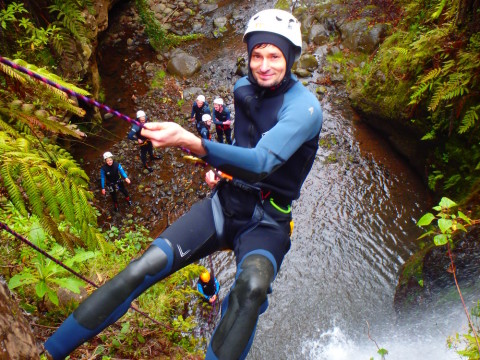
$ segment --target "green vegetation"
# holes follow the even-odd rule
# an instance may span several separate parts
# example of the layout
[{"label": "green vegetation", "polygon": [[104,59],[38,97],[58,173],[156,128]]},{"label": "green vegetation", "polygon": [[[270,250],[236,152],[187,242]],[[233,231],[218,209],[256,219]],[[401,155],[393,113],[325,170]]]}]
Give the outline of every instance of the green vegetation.
[{"label": "green vegetation", "polygon": [[[374,57],[360,68],[346,70],[350,92],[360,94],[358,106],[367,113],[375,114],[391,121],[401,121],[407,126],[416,128],[424,134],[422,141],[430,142],[429,160],[430,164],[429,184],[431,189],[460,199],[464,199],[480,190],[480,151],[478,122],[480,111],[480,31],[478,21],[480,10],[473,2],[457,0],[415,0],[398,2],[397,6],[404,9],[399,23],[380,46]],[[337,54],[335,61],[340,61]]]},{"label": "green vegetation", "polygon": [[[433,207],[436,212],[435,214],[429,213],[425,214],[418,220],[417,225],[423,227],[427,230],[420,238],[433,237],[433,242],[435,246],[446,246],[448,255],[450,259],[450,265],[449,270],[453,275],[456,287],[464,308],[469,324],[469,333],[461,336],[464,340],[465,349],[457,350],[457,353],[470,359],[479,359],[480,355],[480,346],[478,336],[479,325],[473,322],[462,295],[456,276],[456,268],[452,251],[455,244],[455,239],[459,232],[467,232],[467,227],[474,225],[478,225],[479,220],[472,220],[460,210],[454,211],[459,205],[448,198],[443,197],[437,206]],[[451,337],[448,342],[451,347],[457,346],[459,342],[454,342]],[[478,305],[471,313],[478,319]],[[456,337],[457,341],[460,337],[457,333]]]},{"label": "green vegetation", "polygon": [[[88,188],[89,178],[68,152],[55,144],[54,138],[62,134],[82,139],[83,135],[74,125],[62,122],[56,115],[73,113],[79,116],[84,116],[84,110],[74,105],[64,93],[2,64],[0,68],[4,75],[0,80],[8,90],[0,91],[0,186],[13,206],[24,217],[37,216],[42,228],[59,242],[71,250],[76,246],[84,246],[92,249],[104,247],[103,236],[97,231],[96,210],[90,203],[92,195]],[[38,72],[43,76],[52,79],[73,90],[88,94],[84,91],[67,83],[43,69],[39,69],[24,62],[16,62]],[[61,223],[67,223],[63,231],[58,230]],[[23,100],[16,99],[23,91]]]},{"label": "green vegetation", "polygon": [[145,27],[145,31],[149,38],[150,43],[155,50],[160,51],[167,48],[176,46],[182,42],[194,40],[204,36],[200,34],[192,34],[181,36],[167,32],[151,10],[150,10],[146,0],[136,0],[135,3],[141,19]]},{"label": "green vegetation", "polygon": [[163,89],[163,88],[165,84],[165,78],[166,74],[164,70],[158,70],[160,71],[156,71],[150,84],[150,89],[152,90],[159,89]]},{"label": "green vegetation", "polygon": [[[145,228],[133,225],[133,221],[126,219],[121,229],[114,228],[104,233],[97,224],[98,211],[93,204],[93,193],[89,190],[90,180],[85,172],[69,152],[59,146],[58,139],[83,140],[85,134],[73,123],[86,114],[76,101],[57,89],[4,64],[0,64],[0,222],[7,224],[11,229],[77,272],[99,284],[114,276],[144,251],[151,241]],[[0,53],[5,58],[15,58],[14,62],[66,88],[89,97],[89,92],[76,85],[79,79],[68,79],[80,73],[71,69],[78,64],[82,68],[78,55],[91,51],[90,34],[86,27],[88,15],[93,13],[92,0],[46,0],[41,2],[33,1],[15,2],[0,10],[0,23],[2,34]],[[165,326],[161,326],[131,310],[126,314],[119,330],[114,326],[83,348],[102,357],[149,358],[152,346],[141,347],[146,341],[152,340],[157,353],[180,358],[198,357],[204,350],[204,339],[194,337],[191,330],[197,326],[195,317],[196,311],[186,312],[186,303],[194,304],[200,299],[191,284],[203,268],[193,264],[151,288],[136,301],[134,305]],[[2,240],[0,244],[0,275],[16,295],[22,308],[35,316],[38,323],[49,327],[64,320],[76,308],[81,295],[92,292],[95,288],[79,279],[59,265],[2,230]],[[164,73],[158,73],[152,84],[164,87]],[[174,40],[189,39],[170,37]]]},{"label": "green vegetation", "polygon": [[65,71],[64,75],[69,75],[68,62],[76,61],[77,46],[81,47],[84,52],[90,44],[90,40],[88,36],[88,31],[85,25],[86,21],[82,11],[86,9],[93,14],[93,1],[89,0],[54,0],[46,1],[46,7],[42,6],[40,2],[28,0],[21,3],[13,2],[4,9],[0,10],[0,23],[2,27],[2,41],[0,45],[0,53],[4,56],[19,58],[38,65],[54,67],[58,65]]}]

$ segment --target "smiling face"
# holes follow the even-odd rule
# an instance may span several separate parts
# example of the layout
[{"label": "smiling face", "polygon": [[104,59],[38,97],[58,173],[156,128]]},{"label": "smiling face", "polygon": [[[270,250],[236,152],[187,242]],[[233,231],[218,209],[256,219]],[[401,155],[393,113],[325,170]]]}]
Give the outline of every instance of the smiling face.
[{"label": "smiling face", "polygon": [[204,103],[203,101],[197,100],[196,99],[196,103],[198,108],[202,108]]},{"label": "smiling face", "polygon": [[139,117],[138,119],[141,123],[145,123],[146,119],[146,117],[144,116]]},{"label": "smiling face", "polygon": [[215,111],[220,112],[224,111],[223,110],[223,106],[219,104],[214,104],[214,107]]},{"label": "smiling face", "polygon": [[113,159],[112,158],[108,158],[105,160],[107,165],[110,166],[112,166],[113,162]]},{"label": "smiling face", "polygon": [[254,78],[261,87],[269,88],[278,85],[283,79],[286,73],[286,60],[283,54],[279,48],[270,44],[262,44],[255,47],[252,51],[249,65]]}]

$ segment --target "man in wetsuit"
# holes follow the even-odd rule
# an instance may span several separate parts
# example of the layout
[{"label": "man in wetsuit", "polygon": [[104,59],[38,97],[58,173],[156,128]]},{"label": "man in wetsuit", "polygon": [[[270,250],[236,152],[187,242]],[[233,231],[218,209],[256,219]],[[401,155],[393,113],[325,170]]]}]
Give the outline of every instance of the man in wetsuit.
[{"label": "man in wetsuit", "polygon": [[[135,141],[139,144],[140,150],[140,157],[143,165],[149,172],[153,172],[153,168],[148,165],[147,161],[147,152],[150,157],[150,162],[159,158],[153,154],[153,147],[151,141],[140,134],[141,127],[137,124],[133,124],[131,129],[128,135],[128,139]],[[136,116],[137,119],[142,125],[146,123],[147,119],[145,112],[142,110],[138,110]]]},{"label": "man in wetsuit", "polygon": [[[252,343],[259,315],[267,309],[271,286],[290,247],[291,202],[299,197],[301,187],[315,159],[322,122],[322,114],[319,102],[291,73],[292,64],[300,56],[302,43],[300,24],[290,13],[280,10],[264,10],[255,15],[249,22],[244,36],[249,58],[249,75],[237,81],[234,90],[236,119],[234,127],[235,139],[233,146],[201,139],[174,122],[147,123],[141,134],[150,139],[155,147],[181,146],[202,157],[207,162],[221,171],[232,176],[231,180],[222,179],[216,184],[212,197],[198,202],[188,212],[166,229],[138,259],[133,261],[121,272],[89,296],[45,343],[45,347],[55,360],[61,359],[82,343],[94,336],[121,317],[128,309],[131,302],[150,286],[182,268],[218,250],[229,249],[234,251],[237,267],[234,284],[222,304],[222,316],[212,336],[206,355],[206,359],[245,359]],[[210,176],[206,180],[211,186],[217,181]]]},{"label": "man in wetsuit", "polygon": [[203,271],[200,275],[197,284],[197,289],[203,296],[205,300],[212,304],[216,301],[217,297],[220,287],[218,280],[214,277],[212,277],[208,271]]},{"label": "man in wetsuit", "polygon": [[125,198],[129,205],[132,205],[128,192],[125,188],[122,179],[123,177],[128,184],[130,184],[130,180],[120,164],[113,160],[113,154],[110,152],[105,152],[103,156],[105,163],[101,168],[100,172],[101,180],[102,194],[105,195],[106,193],[106,187],[111,195],[114,205],[114,209],[117,213],[119,210],[117,196],[117,190],[121,192],[125,195]]},{"label": "man in wetsuit", "polygon": [[206,114],[210,115],[211,113],[208,102],[207,103],[204,95],[198,95],[195,102],[193,103],[190,118],[191,116],[191,122],[195,122],[195,124],[198,134],[201,135],[201,130],[203,127],[202,117]]},{"label": "man in wetsuit", "polygon": [[202,122],[201,126],[197,127],[200,137],[207,140],[211,140],[210,127],[211,129],[212,120],[210,115],[205,113],[202,117]]},{"label": "man in wetsuit", "polygon": [[225,139],[228,144],[232,144],[231,134],[232,130],[231,127],[230,110],[224,106],[224,101],[220,98],[216,98],[214,101],[213,122],[215,123],[218,142],[223,143],[223,139],[225,134]]}]

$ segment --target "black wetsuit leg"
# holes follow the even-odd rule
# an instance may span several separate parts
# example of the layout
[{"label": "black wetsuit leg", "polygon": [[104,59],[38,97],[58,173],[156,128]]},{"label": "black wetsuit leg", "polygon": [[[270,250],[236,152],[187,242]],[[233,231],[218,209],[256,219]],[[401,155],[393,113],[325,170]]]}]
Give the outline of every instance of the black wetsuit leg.
[{"label": "black wetsuit leg", "polygon": [[217,138],[219,143],[223,143],[224,134],[223,129],[222,129],[218,127],[216,127]]},{"label": "black wetsuit leg", "polygon": [[119,206],[118,205],[118,199],[117,195],[116,186],[115,184],[107,184],[107,187],[109,191],[113,202],[115,207]]},{"label": "black wetsuit leg", "polygon": [[62,359],[71,353],[74,349],[100,332],[106,327],[118,320],[128,309],[132,301],[152,285],[179,269],[218,249],[219,245],[216,235],[211,199],[206,199],[193,205],[191,210],[184,215],[161,234],[138,260],[133,261],[121,272],[98,289],[88,297],[45,343],[45,348],[55,360]]},{"label": "black wetsuit leg", "polygon": [[243,211],[234,208],[247,204],[252,205],[256,198],[228,188],[221,197],[226,208],[227,215],[229,209],[236,209],[231,212],[232,216],[226,216],[226,239],[235,234],[232,244],[236,257],[237,265],[236,280],[227,297],[223,300],[222,309],[222,318],[215,331],[207,351],[206,359],[244,359],[247,355],[252,343],[259,315],[267,309],[268,305],[267,295],[271,290],[271,284],[274,280],[284,258],[290,247],[290,239],[289,234],[291,214],[282,214],[270,206],[264,205],[257,201],[254,210],[244,208]]},{"label": "black wetsuit leg", "polygon": [[230,128],[224,130],[226,141],[228,144],[232,144],[231,133],[232,133],[232,129]]},{"label": "black wetsuit leg", "polygon": [[122,192],[127,199],[129,198],[129,194],[124,185],[123,181],[120,181],[118,185],[119,187],[119,191]]},{"label": "black wetsuit leg", "polygon": [[148,146],[146,145],[141,145],[140,148],[140,156],[142,164],[147,168],[148,167],[147,160],[147,156]]}]

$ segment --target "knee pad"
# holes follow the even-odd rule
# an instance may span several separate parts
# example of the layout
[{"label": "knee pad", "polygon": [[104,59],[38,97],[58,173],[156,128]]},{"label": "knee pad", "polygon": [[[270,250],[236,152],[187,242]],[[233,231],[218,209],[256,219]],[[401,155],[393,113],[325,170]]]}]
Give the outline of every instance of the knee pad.
[{"label": "knee pad", "polygon": [[167,276],[171,269],[173,262],[173,252],[170,244],[165,240],[159,238],[153,244],[157,246],[150,246],[140,258],[132,261],[125,269],[94,292],[74,311],[73,315],[79,324],[90,330],[95,329],[114,313],[114,318],[112,322],[116,320],[126,312],[132,301],[146,289],[156,282]]},{"label": "knee pad", "polygon": [[270,286],[275,274],[273,264],[267,257],[257,254],[253,254],[246,257],[240,267],[240,273],[233,288],[228,296],[228,302],[226,311],[220,323],[213,336],[211,345],[213,351],[218,358],[225,359],[238,359],[249,343],[250,338],[254,331],[261,307],[265,303]]}]

